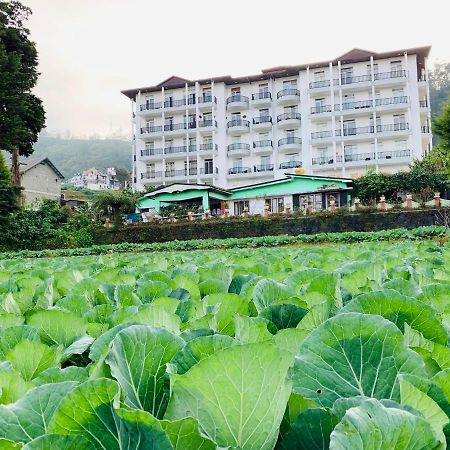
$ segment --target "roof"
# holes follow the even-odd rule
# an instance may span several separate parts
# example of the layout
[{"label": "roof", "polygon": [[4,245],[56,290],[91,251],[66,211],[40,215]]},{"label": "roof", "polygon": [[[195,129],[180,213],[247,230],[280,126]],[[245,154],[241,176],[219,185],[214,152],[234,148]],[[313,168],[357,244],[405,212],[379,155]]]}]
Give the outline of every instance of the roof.
[{"label": "roof", "polygon": [[20,173],[23,174],[27,172],[37,166],[41,164],[47,164],[55,173],[60,179],[64,179],[65,178],[62,174],[50,160],[46,157],[42,157],[40,158],[29,158],[25,159],[20,162]]},{"label": "roof", "polygon": [[156,85],[152,86],[131,89],[120,91],[127,97],[134,99],[139,92],[151,92],[160,91],[162,87],[170,89],[185,87],[185,85],[192,86],[198,83],[201,85],[214,83],[223,83],[227,85],[240,84],[274,78],[279,78],[298,74],[302,70],[326,67],[331,63],[334,65],[340,61],[342,64],[366,61],[372,57],[376,60],[395,57],[399,57],[405,54],[414,54],[418,56],[418,67],[424,66],[424,60],[429,54],[432,46],[425,46],[423,47],[409,48],[379,53],[371,51],[355,48],[343,54],[332,60],[299,65],[279,66],[262,70],[260,74],[240,77],[231,77],[230,75],[203,79],[190,80],[180,77],[174,75]]},{"label": "roof", "polygon": [[173,183],[168,185],[162,186],[151,192],[144,195],[144,197],[151,198],[159,194],[176,193],[192,190],[205,190],[222,194],[230,194],[230,191],[226,190],[222,188],[206,184],[184,183]]}]

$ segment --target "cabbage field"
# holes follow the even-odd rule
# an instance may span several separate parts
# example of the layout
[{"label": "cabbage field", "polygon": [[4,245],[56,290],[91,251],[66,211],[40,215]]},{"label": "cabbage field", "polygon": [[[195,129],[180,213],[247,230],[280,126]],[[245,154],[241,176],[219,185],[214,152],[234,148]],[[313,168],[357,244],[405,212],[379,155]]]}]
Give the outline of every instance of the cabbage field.
[{"label": "cabbage field", "polygon": [[427,240],[270,248],[247,248],[179,252],[127,253],[61,258],[0,260],[0,449],[34,450],[208,450],[217,449],[266,450],[276,449],[391,450],[445,449],[450,441],[450,352],[448,341],[450,326],[450,244]]}]

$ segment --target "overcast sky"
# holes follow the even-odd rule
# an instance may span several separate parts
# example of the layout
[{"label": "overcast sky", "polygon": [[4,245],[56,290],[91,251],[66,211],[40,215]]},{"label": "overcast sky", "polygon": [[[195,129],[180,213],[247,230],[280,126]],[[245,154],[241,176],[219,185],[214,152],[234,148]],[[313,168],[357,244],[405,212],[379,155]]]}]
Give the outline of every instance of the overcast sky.
[{"label": "overcast sky", "polygon": [[331,59],[355,47],[376,51],[385,51],[432,44],[431,61],[440,60],[450,61],[450,40],[448,32],[450,11],[450,2],[443,0],[429,0],[423,3],[416,0],[348,0],[344,1],[330,0],[225,0],[22,0],[34,13],[28,24],[40,55],[40,79],[36,92],[44,101],[47,114],[47,127],[50,132],[64,132],[68,130],[74,135],[109,134],[120,129],[126,134],[130,131],[130,101],[119,92],[123,89],[153,85],[174,74],[190,79],[227,75],[239,76],[259,73],[261,69],[281,65],[300,64]]}]

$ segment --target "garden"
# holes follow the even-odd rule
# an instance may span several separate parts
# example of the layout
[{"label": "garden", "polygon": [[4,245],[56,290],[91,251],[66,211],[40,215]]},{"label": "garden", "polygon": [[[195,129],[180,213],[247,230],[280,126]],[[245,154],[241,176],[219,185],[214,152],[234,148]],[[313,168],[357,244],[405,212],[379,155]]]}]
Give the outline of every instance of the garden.
[{"label": "garden", "polygon": [[276,450],[293,449],[406,449],[445,449],[450,441],[450,351],[447,340],[450,327],[450,246],[446,228],[435,227],[374,233],[345,233],[335,235],[335,243],[317,244],[326,241],[323,235],[310,245],[297,246],[292,237],[157,244],[89,249],[85,256],[73,256],[72,250],[58,253],[4,255],[0,261],[0,448],[7,449],[40,450],[209,449]]}]

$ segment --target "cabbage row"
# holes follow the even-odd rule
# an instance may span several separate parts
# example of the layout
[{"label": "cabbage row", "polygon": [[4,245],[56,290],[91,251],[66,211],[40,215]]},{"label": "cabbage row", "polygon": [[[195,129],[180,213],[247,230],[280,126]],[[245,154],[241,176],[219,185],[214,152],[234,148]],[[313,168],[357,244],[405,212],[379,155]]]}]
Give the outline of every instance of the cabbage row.
[{"label": "cabbage row", "polygon": [[293,247],[110,255],[32,260],[0,260],[0,448],[31,450],[127,450],[136,449],[189,450],[230,449],[253,450],[321,449],[346,450],[350,449],[405,450],[445,449],[450,441],[450,352],[448,341],[450,326],[450,245],[423,241],[298,248]]}]

